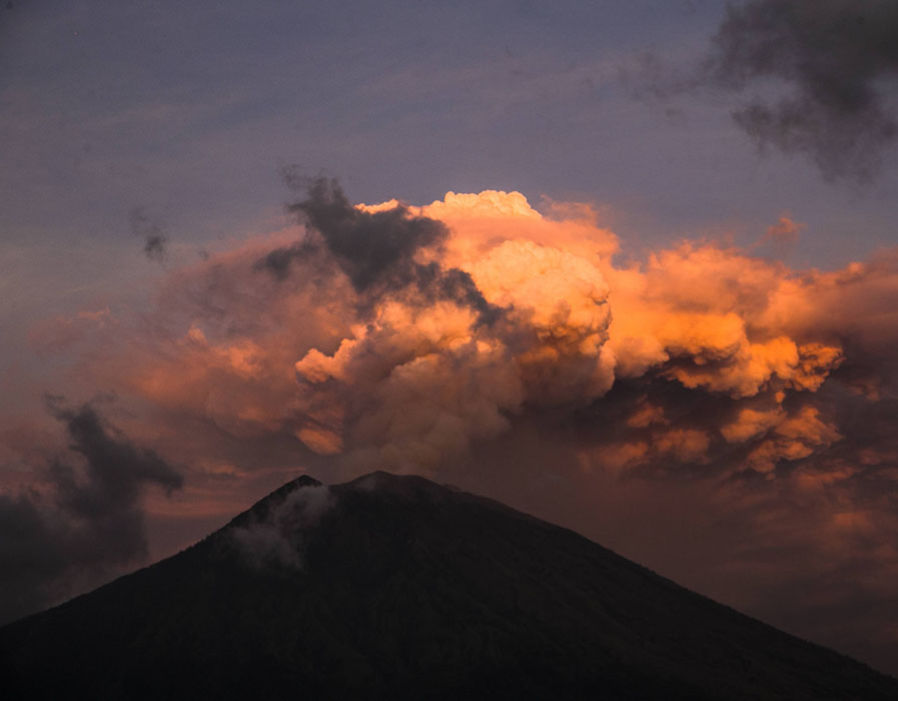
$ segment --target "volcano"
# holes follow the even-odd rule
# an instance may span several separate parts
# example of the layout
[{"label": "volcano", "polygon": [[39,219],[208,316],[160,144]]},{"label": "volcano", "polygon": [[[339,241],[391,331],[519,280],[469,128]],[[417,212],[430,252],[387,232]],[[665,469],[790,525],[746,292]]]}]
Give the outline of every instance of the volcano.
[{"label": "volcano", "polygon": [[898,699],[898,682],[846,657],[791,636],[683,588],[577,534],[492,501],[420,478],[377,472],[344,484],[325,486],[306,475],[288,483],[197,544],[176,555],[45,612],[0,628],[0,687],[3,698],[178,699],[394,698],[801,699]]}]

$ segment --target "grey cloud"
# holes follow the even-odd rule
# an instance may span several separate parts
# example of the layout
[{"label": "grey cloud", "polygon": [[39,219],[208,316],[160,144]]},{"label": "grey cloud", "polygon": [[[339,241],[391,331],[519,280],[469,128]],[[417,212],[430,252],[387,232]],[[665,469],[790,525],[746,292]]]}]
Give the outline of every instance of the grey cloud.
[{"label": "grey cloud", "polygon": [[[48,467],[52,490],[49,494],[25,493],[14,496],[0,494],[0,529],[4,535],[0,542],[0,623],[29,613],[70,593],[70,586],[100,576],[111,567],[126,564],[146,555],[147,547],[143,517],[138,500],[145,485],[155,484],[169,491],[182,487],[182,476],[156,453],[138,447],[105,423],[89,403],[75,409],[64,407],[57,397],[49,401],[50,412],[64,425],[70,441],[71,454],[54,460]],[[78,456],[83,460],[83,474],[74,466]]]},{"label": "grey cloud", "polygon": [[372,213],[359,210],[351,204],[335,179],[317,178],[310,183],[307,198],[291,205],[289,210],[304,217],[310,226],[321,234],[325,244],[352,282],[356,290],[362,292],[376,284],[386,282],[394,286],[401,286],[409,281],[414,269],[413,257],[420,248],[438,243],[449,234],[444,224],[430,218],[411,215],[405,206],[399,204],[394,208]]},{"label": "grey cloud", "polygon": [[466,306],[477,312],[481,323],[490,325],[502,316],[504,309],[488,303],[469,273],[458,268],[444,269],[435,262],[425,265],[416,264],[412,270],[415,285],[428,302],[439,300],[451,300],[462,306]]},{"label": "grey cloud", "polygon": [[785,152],[804,153],[814,160],[826,178],[848,177],[863,180],[872,177],[879,167],[880,151],[893,142],[898,131],[884,80],[898,76],[898,5],[890,0],[754,0],[730,7],[715,36],[704,68],[713,85],[740,92],[774,78],[785,82],[789,91],[777,100],[754,98],[732,114],[737,124],[761,147],[773,146]]},{"label": "grey cloud", "polygon": [[306,198],[289,206],[289,211],[299,216],[314,232],[313,236],[273,250],[255,262],[254,269],[267,271],[279,281],[286,280],[294,263],[315,261],[315,266],[327,265],[318,255],[324,248],[346,275],[361,298],[362,309],[385,293],[396,293],[411,288],[428,302],[440,299],[452,300],[477,312],[482,323],[491,324],[501,316],[502,310],[488,303],[468,273],[457,268],[445,269],[436,262],[421,264],[413,258],[421,248],[440,244],[449,233],[442,221],[414,215],[403,205],[376,212],[367,212],[352,205],[336,179],[320,177],[305,181],[289,170],[284,176],[289,186],[296,188],[306,185]]},{"label": "grey cloud", "polygon": [[316,253],[318,248],[312,241],[304,240],[293,244],[275,249],[257,261],[253,267],[257,270],[266,270],[274,276],[277,280],[282,281],[286,280],[290,273],[290,268],[294,261],[302,261],[306,260]]},{"label": "grey cloud", "polygon": [[168,238],[164,231],[164,225],[158,220],[148,215],[142,206],[131,210],[129,214],[129,221],[132,232],[143,239],[143,250],[148,259],[161,263],[166,259]]}]

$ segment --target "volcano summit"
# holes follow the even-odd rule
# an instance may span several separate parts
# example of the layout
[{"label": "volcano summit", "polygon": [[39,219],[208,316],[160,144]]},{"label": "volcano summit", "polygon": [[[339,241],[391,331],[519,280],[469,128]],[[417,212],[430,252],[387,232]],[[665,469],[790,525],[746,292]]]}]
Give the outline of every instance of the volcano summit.
[{"label": "volcano summit", "polygon": [[687,590],[574,533],[488,500],[416,477],[377,472],[341,485],[325,486],[305,475],[287,484],[190,549],[52,609],[0,629],[0,676],[5,698],[182,699],[381,698],[898,699],[898,682],[846,657],[797,639]]}]

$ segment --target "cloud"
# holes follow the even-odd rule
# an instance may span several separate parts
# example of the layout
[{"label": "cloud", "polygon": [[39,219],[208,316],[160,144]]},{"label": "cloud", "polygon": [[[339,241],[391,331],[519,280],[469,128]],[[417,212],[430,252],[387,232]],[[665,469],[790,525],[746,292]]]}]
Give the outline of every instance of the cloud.
[{"label": "cloud", "polygon": [[139,499],[146,485],[155,484],[169,492],[182,486],[182,476],[153,451],[137,447],[103,421],[93,406],[86,404],[76,409],[66,407],[55,397],[48,402],[52,415],[64,425],[70,444],[68,454],[54,459],[45,467],[47,482],[44,490],[0,495],[0,522],[5,536],[0,543],[0,621],[4,622],[31,612],[79,588],[78,582],[94,580],[115,567],[133,562],[146,554],[147,545]]},{"label": "cloud", "polygon": [[[608,287],[597,265],[580,256],[530,240],[497,240],[471,260],[461,249],[472,242],[447,240],[445,256],[484,304],[501,311],[494,324],[483,324],[479,311],[484,306],[464,304],[464,298],[393,292],[377,297],[370,322],[359,326],[330,355],[312,347],[294,366],[302,390],[299,401],[317,442],[328,431],[327,447],[342,445],[350,462],[374,461],[407,470],[420,469],[466,449],[472,441],[488,438],[509,428],[510,418],[530,405],[582,404],[603,393],[614,379],[607,361],[601,357],[611,316],[607,304]],[[484,196],[496,200],[500,192]],[[538,216],[531,210],[524,216]]]},{"label": "cloud", "polygon": [[307,197],[287,207],[306,227],[306,236],[299,241],[270,251],[256,262],[255,269],[268,270],[279,280],[285,280],[294,261],[313,262],[327,270],[332,263],[345,274],[360,297],[360,308],[366,308],[370,301],[392,292],[414,287],[415,294],[456,301],[475,309],[485,323],[492,323],[500,311],[486,302],[467,272],[454,267],[445,269],[433,259],[448,234],[446,226],[439,220],[416,214],[395,200],[376,207],[352,206],[336,180],[319,177],[309,180]]},{"label": "cloud", "polygon": [[782,214],[777,223],[768,227],[761,242],[771,242],[776,245],[786,245],[795,243],[798,239],[801,231],[805,228],[804,224],[793,220],[788,214]]},{"label": "cloud", "polygon": [[363,291],[386,278],[392,287],[409,283],[413,275],[414,255],[419,249],[435,244],[447,236],[446,227],[439,221],[425,217],[411,216],[407,208],[399,204],[391,208],[369,211],[352,206],[336,181],[318,177],[310,183],[307,198],[290,206],[289,210],[306,218],[311,228],[321,235],[327,247],[357,290]]},{"label": "cloud", "polygon": [[264,514],[250,513],[247,521],[231,528],[227,533],[228,545],[237,551],[247,564],[256,569],[271,567],[284,567],[290,569],[301,569],[304,564],[303,559],[309,533],[334,505],[334,497],[328,487],[320,484],[306,484],[296,488],[276,503]]},{"label": "cloud", "polygon": [[87,339],[115,326],[116,320],[108,307],[102,309],[92,310],[83,310],[76,313],[73,318],[61,316],[36,322],[28,331],[28,342],[30,347],[39,352],[58,352],[71,349]]},{"label": "cloud", "polygon": [[[843,439],[826,387],[867,394],[889,392],[893,378],[880,317],[898,293],[895,261],[886,257],[831,273],[801,273],[736,249],[690,243],[652,253],[643,264],[620,267],[613,262],[618,243],[587,208],[556,204],[544,216],[517,193],[454,194],[424,207],[351,205],[336,183],[317,179],[296,209],[305,215],[299,234],[286,232],[277,244],[261,239],[174,273],[160,298],[158,330],[150,346],[140,338],[124,357],[104,359],[102,372],[110,383],[127,387],[171,415],[193,415],[211,422],[216,430],[243,440],[276,436],[293,444],[302,461],[321,455],[353,472],[383,467],[408,471],[436,470],[538,414],[572,424],[598,411],[604,424],[581,431],[585,456],[596,442],[599,463],[639,466],[712,465],[722,474],[756,473],[771,479]],[[686,403],[705,404],[715,410],[682,412]]]},{"label": "cloud", "polygon": [[864,180],[874,176],[879,167],[881,150],[893,143],[898,132],[894,114],[894,81],[898,74],[898,6],[888,0],[753,0],[729,6],[725,18],[715,34],[705,67],[709,81],[722,88],[742,93],[751,87],[764,88],[769,81],[779,81],[784,88],[777,97],[754,97],[733,113],[735,123],[761,147],[772,146],[787,153],[799,153],[811,157],[826,178],[848,177]]},{"label": "cloud", "polygon": [[[616,238],[597,224],[589,208],[557,204],[541,215],[518,193],[454,194],[422,208],[396,204],[352,206],[335,182],[315,180],[302,207],[318,213],[282,244],[259,240],[174,274],[160,300],[160,313],[172,332],[156,336],[155,345],[135,344],[123,365],[104,359],[105,373],[159,407],[163,416],[196,416],[238,441],[282,441],[302,464],[328,463],[347,475],[378,468],[435,473],[534,419],[575,427],[581,464],[658,476],[678,470],[785,480],[798,462],[821,455],[846,438],[824,387],[839,386],[850,392],[882,391],[887,363],[875,355],[877,285],[894,285],[894,265],[885,261],[834,273],[797,273],[780,264],[711,244],[686,244],[653,253],[643,265],[615,266]],[[371,266],[358,267],[350,241],[386,236]],[[836,296],[857,295],[857,311],[843,317]],[[466,293],[439,291],[454,278]]]},{"label": "cloud", "polygon": [[254,264],[256,270],[267,270],[277,279],[283,281],[288,277],[293,260],[303,260],[317,253],[317,248],[311,241],[301,241],[289,245],[277,248],[267,253]]},{"label": "cloud", "polygon": [[143,250],[148,259],[161,263],[165,261],[167,254],[168,237],[164,232],[164,225],[158,220],[147,214],[144,208],[138,207],[131,210],[129,214],[129,221],[132,233],[143,239]]}]

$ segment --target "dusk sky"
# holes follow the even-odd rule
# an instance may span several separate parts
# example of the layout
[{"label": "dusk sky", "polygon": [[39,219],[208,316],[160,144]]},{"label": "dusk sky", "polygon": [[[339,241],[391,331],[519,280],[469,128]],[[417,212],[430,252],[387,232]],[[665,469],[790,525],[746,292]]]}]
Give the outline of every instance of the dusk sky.
[{"label": "dusk sky", "polygon": [[491,497],[571,528],[681,584],[767,622],[898,675],[898,55],[898,5],[890,0],[625,0],[558,2],[139,3],[10,1],[0,12],[0,623],[31,613],[187,546],[284,482],[306,472],[328,483],[379,469],[425,476]]}]

